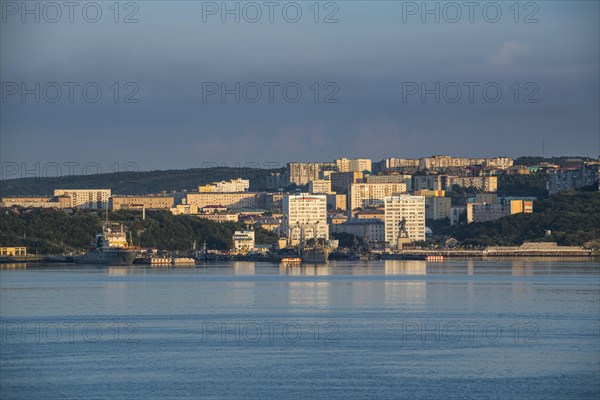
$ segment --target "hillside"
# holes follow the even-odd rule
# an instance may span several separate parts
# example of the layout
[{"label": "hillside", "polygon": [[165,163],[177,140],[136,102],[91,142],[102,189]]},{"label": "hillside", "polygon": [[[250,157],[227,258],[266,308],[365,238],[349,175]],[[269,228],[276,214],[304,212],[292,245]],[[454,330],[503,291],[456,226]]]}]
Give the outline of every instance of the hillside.
[{"label": "hillside", "polygon": [[[30,252],[53,253],[85,249],[93,240],[95,234],[101,231],[103,220],[103,213],[77,210],[71,215],[60,210],[46,209],[22,209],[17,211],[8,210],[0,214],[0,245],[5,246],[27,246]],[[164,250],[177,250],[186,251],[191,249],[195,240],[199,247],[205,240],[209,249],[227,250],[231,247],[233,231],[244,228],[242,223],[219,223],[191,216],[174,216],[168,212],[160,211],[148,211],[146,220],[142,220],[139,212],[129,211],[121,211],[110,214],[110,220],[123,223],[132,234],[134,244]],[[276,241],[276,234],[258,229],[256,233],[256,243],[261,244],[270,244]]]},{"label": "hillside", "polygon": [[[495,221],[442,228],[435,233],[445,233],[450,235],[466,245],[519,245],[526,241],[548,241],[557,242],[562,245],[582,245],[589,241],[600,239],[600,191],[573,191],[563,192],[551,197],[537,200],[534,204],[534,214],[518,214],[505,217]],[[551,235],[546,235],[549,230]]]},{"label": "hillside", "polygon": [[27,195],[51,195],[55,188],[75,189],[88,188],[110,188],[114,194],[145,194],[187,190],[196,190],[199,185],[218,181],[239,178],[250,179],[250,190],[263,190],[266,186],[266,178],[271,172],[280,170],[275,170],[252,168],[241,168],[217,167],[215,168],[200,168],[181,170],[175,170],[109,173],[93,175],[73,175],[55,178],[39,178],[39,177],[11,179],[0,181],[0,196]]}]

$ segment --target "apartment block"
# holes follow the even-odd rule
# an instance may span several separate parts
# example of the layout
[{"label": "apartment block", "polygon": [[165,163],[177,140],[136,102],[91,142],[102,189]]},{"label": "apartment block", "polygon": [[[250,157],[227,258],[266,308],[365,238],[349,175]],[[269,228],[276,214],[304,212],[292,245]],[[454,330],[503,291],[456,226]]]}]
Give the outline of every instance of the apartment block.
[{"label": "apartment block", "polygon": [[425,213],[426,219],[438,220],[446,218],[451,219],[451,197],[442,197],[426,196],[425,199]]},{"label": "apartment block", "polygon": [[290,239],[292,245],[297,245],[302,239],[307,240],[315,238],[329,240],[329,229],[327,221],[327,195],[313,195],[306,193],[290,195],[284,196],[282,210],[283,214],[282,223],[282,229]]},{"label": "apartment block", "polygon": [[65,196],[69,198],[70,202],[69,207],[88,209],[104,209],[108,207],[110,196],[111,198],[111,189],[54,189],[54,196]]},{"label": "apartment block", "polygon": [[209,205],[217,205],[229,208],[257,208],[258,197],[258,193],[252,192],[220,193],[210,192],[203,193],[186,193],[186,204],[198,206],[198,207],[202,208]]},{"label": "apartment block", "polygon": [[516,199],[508,200],[499,199],[499,201],[495,203],[476,203],[478,202],[467,203],[467,223],[493,221],[512,214],[523,213],[533,213],[533,201]]},{"label": "apartment block", "polygon": [[[400,228],[403,223],[408,239],[415,241],[425,240],[425,197],[421,196],[403,195],[394,195],[384,198],[385,212],[385,242],[392,248],[397,248],[398,239],[401,237],[401,232]],[[403,232],[402,237],[405,237]]]},{"label": "apartment block", "polygon": [[328,210],[341,210],[343,211],[347,210],[347,195],[343,194],[327,194],[327,206]]},{"label": "apartment block", "polygon": [[452,176],[447,178],[447,188],[450,189],[453,185],[457,185],[461,187],[474,188],[481,191],[488,192],[496,192],[498,187],[497,180],[497,176],[467,177],[458,177]]},{"label": "apartment block", "polygon": [[549,174],[547,180],[546,187],[550,195],[553,195],[564,190],[571,190],[594,184],[599,178],[599,167],[598,163],[585,163],[581,167],[573,169],[565,169]]},{"label": "apartment block", "polygon": [[320,179],[320,172],[329,168],[331,169],[335,168],[335,164],[330,163],[312,162],[301,163],[295,162],[289,162],[287,168],[287,172],[288,184],[307,185],[311,181]]},{"label": "apartment block", "polygon": [[123,209],[140,209],[144,208],[149,210],[156,209],[163,209],[168,210],[174,207],[175,203],[175,196],[169,195],[149,195],[147,196],[112,196],[110,199],[110,206],[113,211],[117,211]]},{"label": "apartment block", "polygon": [[233,179],[229,181],[223,181],[205,185],[199,186],[198,191],[201,192],[212,192],[223,193],[244,192],[248,190],[250,181],[243,179]]},{"label": "apartment block", "polygon": [[331,190],[337,193],[344,194],[349,193],[350,186],[351,184],[361,182],[363,178],[363,172],[337,172],[330,175],[331,185]]},{"label": "apartment block", "polygon": [[386,197],[399,193],[406,193],[406,189],[407,185],[404,183],[394,183],[390,184],[384,183],[355,183],[350,185],[350,209],[353,210],[357,208],[363,208],[373,206],[383,205],[385,197]]},{"label": "apartment block", "polygon": [[330,180],[322,179],[316,179],[318,180],[313,180],[309,182],[308,186],[310,194],[327,194],[331,193],[331,182]]},{"label": "apartment block", "polygon": [[383,175],[369,175],[365,176],[364,181],[367,183],[405,183],[407,187],[407,191],[412,191],[412,175],[404,174],[385,174]]},{"label": "apartment block", "polygon": [[336,160],[335,159],[336,169],[339,172],[355,172],[372,171],[372,161],[369,159],[360,159],[362,158],[352,159],[341,158]]}]

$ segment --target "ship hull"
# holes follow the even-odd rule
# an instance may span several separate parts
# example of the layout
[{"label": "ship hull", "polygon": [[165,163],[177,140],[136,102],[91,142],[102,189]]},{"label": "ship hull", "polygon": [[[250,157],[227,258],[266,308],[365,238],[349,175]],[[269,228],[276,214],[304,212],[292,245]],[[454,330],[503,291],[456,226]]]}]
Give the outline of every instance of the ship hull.
[{"label": "ship hull", "polygon": [[328,258],[329,254],[329,250],[326,248],[311,248],[309,249],[305,249],[301,251],[301,256],[302,262],[307,263],[327,263]]},{"label": "ship hull", "polygon": [[120,250],[94,250],[74,258],[75,263],[84,264],[93,264],[116,265],[131,265],[139,253],[133,251],[118,249]]}]

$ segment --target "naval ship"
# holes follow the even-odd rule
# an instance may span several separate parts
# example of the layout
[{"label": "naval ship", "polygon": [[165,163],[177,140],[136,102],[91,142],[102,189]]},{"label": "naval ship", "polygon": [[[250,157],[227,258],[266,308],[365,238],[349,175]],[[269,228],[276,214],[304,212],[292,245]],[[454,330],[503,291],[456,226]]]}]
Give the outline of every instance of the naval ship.
[{"label": "naval ship", "polygon": [[93,245],[93,249],[84,254],[78,255],[74,258],[75,263],[88,264],[123,265],[131,265],[136,257],[139,255],[139,251],[135,248],[129,245],[123,226],[119,224],[111,223],[113,224],[106,223],[103,227],[103,232],[96,234]]}]

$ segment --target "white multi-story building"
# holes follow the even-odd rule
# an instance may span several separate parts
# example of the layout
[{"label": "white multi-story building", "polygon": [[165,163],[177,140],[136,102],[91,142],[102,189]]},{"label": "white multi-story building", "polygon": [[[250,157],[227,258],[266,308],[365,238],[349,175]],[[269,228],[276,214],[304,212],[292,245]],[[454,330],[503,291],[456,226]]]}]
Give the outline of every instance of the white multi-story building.
[{"label": "white multi-story building", "polygon": [[306,241],[313,238],[329,240],[329,229],[327,221],[327,195],[313,195],[305,193],[291,195],[285,195],[282,204],[282,211],[283,215],[282,226],[283,231],[291,240],[292,245],[298,244],[302,239]]},{"label": "white multi-story building", "polygon": [[88,209],[107,209],[111,195],[111,189],[54,189],[54,196],[69,196],[71,203],[70,207]]},{"label": "white multi-story building", "polygon": [[407,235],[401,237],[406,237],[413,241],[418,241],[425,240],[425,197],[421,196],[401,195],[394,195],[385,198],[385,241],[393,248],[397,247],[398,238],[400,237],[400,226],[403,220]]},{"label": "white multi-story building", "polygon": [[398,193],[406,193],[407,189],[406,183],[354,183],[350,185],[350,208],[351,210],[373,206],[383,205],[385,197]]},{"label": "white multi-story building", "polygon": [[359,158],[355,159],[351,159],[341,158],[335,160],[336,168],[338,172],[355,172],[372,171],[372,161],[369,159],[361,159]]},{"label": "white multi-story building", "polygon": [[199,186],[198,191],[201,192],[231,193],[238,192],[246,192],[249,188],[249,180],[239,179],[233,179],[229,181],[223,181],[201,186]]},{"label": "white multi-story building", "polygon": [[313,180],[309,182],[309,192],[312,194],[330,194],[331,192],[331,181],[329,180],[323,179],[319,179],[317,180]]}]

